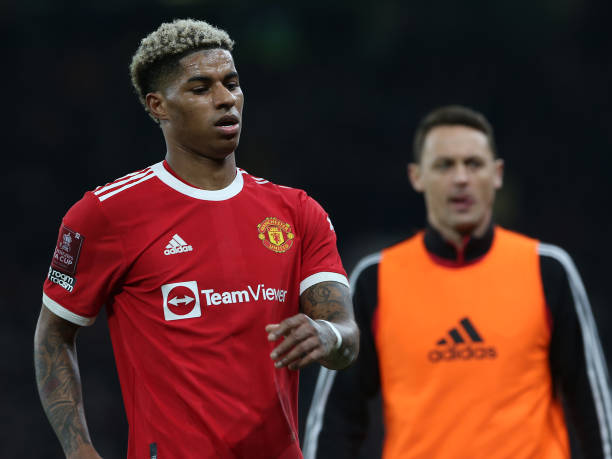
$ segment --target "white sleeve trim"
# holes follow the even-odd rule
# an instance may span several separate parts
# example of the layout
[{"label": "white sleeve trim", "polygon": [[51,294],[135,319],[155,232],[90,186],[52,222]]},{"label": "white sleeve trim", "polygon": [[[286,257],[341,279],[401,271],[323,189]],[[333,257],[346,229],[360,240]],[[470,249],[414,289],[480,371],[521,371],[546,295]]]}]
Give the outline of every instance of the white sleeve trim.
[{"label": "white sleeve trim", "polygon": [[604,459],[612,459],[612,397],[610,388],[609,375],[603,351],[589,300],[578,271],[569,254],[559,247],[548,244],[540,243],[538,247],[539,256],[546,256],[556,259],[565,269],[574,301],[576,311],[582,333],[583,340],[587,374],[591,387],[599,423]]},{"label": "white sleeve trim", "polygon": [[52,312],[56,315],[77,325],[83,326],[87,326],[92,325],[95,321],[96,317],[86,317],[78,315],[67,309],[49,297],[43,292],[42,301],[45,306]]},{"label": "white sleeve trim", "polygon": [[[365,257],[360,260],[355,267],[351,273],[349,279],[350,285],[356,285],[359,277],[364,270],[369,267],[376,264],[380,263],[382,256],[382,252],[376,252]],[[354,295],[354,292],[351,293]]]},{"label": "white sleeve trim", "polygon": [[308,277],[301,281],[300,286],[300,295],[307,289],[312,286],[321,282],[330,281],[338,282],[350,288],[348,280],[345,276],[337,273],[329,272],[319,272]]},{"label": "white sleeve trim", "polygon": [[336,374],[336,370],[331,370],[321,366],[319,373],[313,395],[313,397],[307,419],[304,439],[303,454],[304,459],[315,459],[318,447],[318,439],[322,427],[325,408]]}]

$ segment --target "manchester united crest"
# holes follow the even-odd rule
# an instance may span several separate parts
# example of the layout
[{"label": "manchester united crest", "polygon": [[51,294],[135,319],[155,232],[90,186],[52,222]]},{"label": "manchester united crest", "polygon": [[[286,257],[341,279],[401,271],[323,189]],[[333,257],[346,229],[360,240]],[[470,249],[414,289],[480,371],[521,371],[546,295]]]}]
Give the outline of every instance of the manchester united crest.
[{"label": "manchester united crest", "polygon": [[258,236],[265,247],[274,252],[279,253],[283,253],[287,251],[292,247],[294,235],[291,231],[291,226],[288,224],[275,217],[268,217],[257,226],[259,234]]}]

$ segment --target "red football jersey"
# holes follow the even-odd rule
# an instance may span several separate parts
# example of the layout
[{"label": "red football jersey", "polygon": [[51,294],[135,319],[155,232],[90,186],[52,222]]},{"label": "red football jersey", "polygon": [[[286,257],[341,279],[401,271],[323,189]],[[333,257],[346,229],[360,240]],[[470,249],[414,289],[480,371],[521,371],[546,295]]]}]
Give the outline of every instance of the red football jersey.
[{"label": "red football jersey", "polygon": [[43,304],[57,315],[82,326],[92,323],[104,304],[107,310],[109,327],[129,425],[128,458],[206,458],[301,457],[297,436],[297,400],[298,372],[275,368],[269,354],[278,343],[268,343],[264,325],[278,322],[299,312],[299,295],[307,288],[321,281],[335,281],[349,285],[337,251],[335,233],[326,212],[301,190],[276,185],[238,169],[235,180],[223,190],[209,191],[193,187],[178,178],[163,161],[89,192],[69,210],[63,220],[43,294]]}]

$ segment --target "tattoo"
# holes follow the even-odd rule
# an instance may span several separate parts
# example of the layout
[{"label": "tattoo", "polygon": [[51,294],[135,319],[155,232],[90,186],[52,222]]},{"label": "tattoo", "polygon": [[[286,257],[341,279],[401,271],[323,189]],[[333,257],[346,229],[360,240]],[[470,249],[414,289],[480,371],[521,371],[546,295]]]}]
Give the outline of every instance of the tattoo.
[{"label": "tattoo", "polygon": [[357,356],[359,345],[359,335],[354,319],[350,290],[344,285],[337,282],[329,281],[319,283],[307,289],[301,296],[300,300],[302,312],[314,320],[323,319],[334,323],[340,331],[343,337],[341,348],[321,360],[321,364],[329,368],[338,369],[348,366]]},{"label": "tattoo", "polygon": [[80,380],[76,358],[75,339],[78,327],[57,317],[52,317],[43,305],[35,336],[34,358],[36,379],[42,404],[48,419],[62,445],[64,451],[67,456],[74,452],[83,445],[91,443],[86,424],[84,414]]}]

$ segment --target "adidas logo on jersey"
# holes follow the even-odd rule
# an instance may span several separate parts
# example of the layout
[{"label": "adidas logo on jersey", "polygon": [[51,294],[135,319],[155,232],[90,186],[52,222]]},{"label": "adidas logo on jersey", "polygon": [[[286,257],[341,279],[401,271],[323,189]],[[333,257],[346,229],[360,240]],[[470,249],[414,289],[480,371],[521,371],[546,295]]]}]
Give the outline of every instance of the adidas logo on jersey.
[{"label": "adidas logo on jersey", "polygon": [[477,331],[467,316],[459,321],[460,325],[464,334],[462,334],[459,327],[452,328],[448,333],[448,337],[444,337],[437,341],[438,348],[430,351],[427,356],[432,363],[436,363],[441,361],[472,360],[476,360],[493,359],[497,357],[497,352],[495,348],[491,346],[487,346],[483,344],[483,339]]},{"label": "adidas logo on jersey", "polygon": [[193,250],[192,246],[187,244],[178,234],[175,234],[169,242],[164,251],[164,255],[170,255],[182,253],[189,252]]}]

